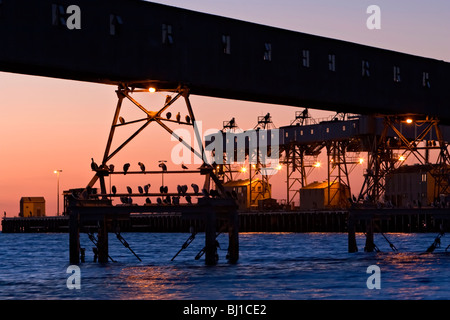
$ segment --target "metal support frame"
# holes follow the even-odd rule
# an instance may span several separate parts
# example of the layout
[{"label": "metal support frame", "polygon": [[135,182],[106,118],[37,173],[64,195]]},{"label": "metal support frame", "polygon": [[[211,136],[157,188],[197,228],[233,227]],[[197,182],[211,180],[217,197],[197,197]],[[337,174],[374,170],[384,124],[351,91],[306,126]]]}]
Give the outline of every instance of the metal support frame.
[{"label": "metal support frame", "polygon": [[[262,160],[263,156],[259,147],[256,150],[252,150],[245,148],[239,151],[235,150],[235,154],[231,156],[231,159],[228,159],[226,150],[223,151],[223,164],[215,165],[213,172],[216,173],[221,181],[226,182],[233,180],[233,173],[246,172],[248,171],[249,181],[248,191],[250,200],[248,209],[250,210],[258,205],[257,200],[263,199],[268,190],[269,186],[270,175],[264,174],[267,164]],[[257,123],[253,129],[257,132],[260,130],[267,130],[276,129],[276,128],[269,113],[264,116],[259,116]],[[223,121],[223,128],[221,132],[224,136],[228,132],[235,132],[238,127],[234,117],[229,121]],[[252,186],[258,175],[261,175],[262,186],[261,190],[257,190]],[[243,157],[245,153],[246,164],[236,163],[237,153],[240,152]],[[213,156],[216,156],[214,149]]]},{"label": "metal support frame", "polygon": [[[146,108],[135,99],[131,94],[143,92],[148,92],[148,90],[137,90],[122,84],[116,91],[118,97],[118,101],[102,161],[88,185],[87,188],[92,188],[99,179],[100,181],[102,195],[107,193],[105,185],[104,177],[109,175],[110,171],[107,163],[130,142],[144,130],[150,123],[154,122],[158,124],[177,139],[193,153],[198,157],[204,161],[204,150],[201,137],[195,124],[195,116],[189,98],[189,88],[178,88],[173,91],[177,94],[173,97],[168,96],[163,107],[156,111],[151,111]],[[192,126],[200,151],[197,150],[185,141],[164,123],[169,122]],[[186,121],[176,120],[166,118],[161,114],[164,112],[182,96],[185,101],[189,118],[186,116]],[[111,148],[116,128],[140,122],[144,122],[135,132],[119,145],[113,152]],[[145,114],[144,118],[128,122],[124,122],[120,117],[120,113],[124,98],[130,101]],[[219,180],[216,177],[215,182]]]},{"label": "metal support frame", "polygon": [[[348,207],[349,203],[345,192],[348,187],[349,195],[351,194],[350,187],[348,164],[346,156],[348,141],[344,140],[345,141],[333,141],[326,144],[327,154],[327,174],[328,188],[327,203],[328,207],[331,207],[334,200],[338,197],[337,202],[337,206],[340,208]],[[332,194],[331,190],[334,183],[338,183],[338,191]]]},{"label": "metal support frame", "polygon": [[[304,146],[292,144],[286,147],[284,151],[285,154],[284,159],[285,160],[281,162],[285,165],[286,173],[286,205],[289,206],[299,196],[301,188],[307,185],[307,180],[308,174],[306,170],[307,165],[305,163],[305,150]],[[309,174],[314,167],[309,165]]]},{"label": "metal support frame", "polygon": [[[213,168],[213,172],[218,176],[218,178],[223,184],[230,181],[233,181],[233,173],[240,173],[240,166],[236,164],[234,166],[235,159],[227,159],[227,153],[223,151],[223,159],[222,163],[217,165]],[[221,131],[224,136],[228,132],[235,133],[239,128],[234,117],[229,121],[223,121],[223,127]],[[212,156],[215,156],[215,149],[212,154]]]},{"label": "metal support frame", "polygon": [[[118,100],[103,158],[100,165],[91,165],[95,174],[78,198],[70,198],[68,209],[70,216],[70,235],[69,239],[71,263],[78,263],[80,251],[79,234],[83,219],[87,219],[97,221],[98,227],[98,238],[97,245],[99,262],[108,262],[108,231],[111,227],[111,221],[117,217],[127,218],[131,212],[171,212],[167,206],[112,206],[111,195],[106,191],[105,177],[111,174],[124,174],[125,172],[115,172],[107,163],[151,123],[155,122],[176,138],[193,153],[202,160],[203,164],[199,170],[189,170],[189,172],[195,172],[205,175],[205,185],[209,185],[210,178],[215,183],[216,189],[225,199],[199,199],[199,204],[195,206],[189,205],[175,205],[172,210],[177,210],[191,217],[193,212],[200,212],[206,224],[206,264],[213,264],[217,262],[215,257],[216,215],[220,215],[222,220],[226,219],[229,233],[229,249],[228,260],[233,263],[237,261],[239,253],[238,220],[235,201],[226,195],[221,181],[217,176],[212,166],[205,162],[205,153],[201,136],[196,126],[194,113],[189,98],[189,88],[176,88],[174,97],[167,96],[164,106],[157,111],[151,111],[147,109],[130,95],[140,92],[149,92],[145,90],[136,90],[125,85],[120,85],[116,92]],[[200,150],[196,150],[174,132],[164,122],[172,122],[192,126]],[[183,122],[179,116],[173,121],[168,117],[163,117],[162,113],[181,97],[185,99],[188,115]],[[145,118],[127,122],[120,116],[122,104],[125,99],[129,100],[138,108],[145,113]],[[144,123],[114,150],[111,148],[115,133],[117,128],[140,122]],[[90,191],[98,180],[100,184],[100,193],[91,197]],[[147,174],[153,171],[142,171],[136,172],[126,172],[131,174]],[[127,196],[153,196],[146,192],[145,194],[132,194]],[[184,196],[191,195],[199,197],[199,193],[183,193]],[[186,173],[187,170],[168,172],[169,173]],[[121,194],[113,194],[118,198]],[[166,193],[163,195],[168,196],[173,195]]]},{"label": "metal support frame", "polygon": [[[443,138],[439,125],[439,120],[431,117],[426,117],[423,119],[413,119],[409,120],[410,124],[415,125],[415,137],[412,139],[405,136],[402,131],[402,127],[406,121],[407,115],[399,115],[395,116],[384,116],[384,127],[380,136],[368,136],[364,142],[370,149],[368,153],[368,163],[364,182],[358,197],[358,201],[363,201],[368,204],[376,204],[381,201],[385,191],[385,181],[386,175],[401,167],[409,157],[413,156],[419,164],[424,165],[429,164],[431,168],[429,172],[435,180],[435,197],[444,193],[448,193],[449,187],[448,180],[450,176],[450,155],[448,149],[448,144]],[[439,154],[435,163],[430,163],[429,154],[431,150],[438,150]],[[388,137],[388,133],[395,133],[394,139]],[[437,142],[431,143],[432,137],[436,137]]]}]

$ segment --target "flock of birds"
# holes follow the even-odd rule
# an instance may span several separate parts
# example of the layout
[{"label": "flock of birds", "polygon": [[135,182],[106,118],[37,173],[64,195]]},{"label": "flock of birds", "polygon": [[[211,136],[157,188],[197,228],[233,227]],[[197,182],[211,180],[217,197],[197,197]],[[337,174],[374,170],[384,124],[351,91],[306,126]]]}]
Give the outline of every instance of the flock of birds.
[{"label": "flock of birds", "polygon": [[[114,172],[115,168],[116,167],[112,164],[106,167],[99,166],[94,160],[95,159],[91,158],[91,169],[96,172],[102,170],[100,169],[105,169],[109,171],[110,173]],[[125,163],[123,166],[123,174],[126,175],[130,169],[131,165],[130,163]],[[160,162],[158,166],[162,169],[163,172],[167,172],[167,167],[165,163],[164,162]],[[146,172],[146,168],[143,162],[138,162],[138,166],[140,167],[141,171],[145,173]],[[183,164],[181,164],[182,169],[185,170],[190,169],[187,167]]]},{"label": "flock of birds", "polygon": [[[159,189],[160,196],[156,200],[159,205],[169,205],[171,204],[176,205],[180,204],[181,196],[185,199],[188,204],[192,204],[192,198],[191,194],[188,194],[188,185],[177,185],[177,195],[168,196],[168,186],[161,185]],[[196,184],[192,182],[191,186],[194,196],[202,196],[206,198],[223,198],[219,191],[213,189],[209,190],[203,188],[200,192],[200,187]],[[119,197],[122,204],[127,205],[133,205],[133,192],[132,187],[128,186],[126,187],[128,195],[122,195]],[[151,184],[149,183],[143,186],[138,186],[138,194],[145,195],[149,194]],[[92,157],[91,167],[93,171],[99,171],[100,167],[95,162]],[[229,192],[227,190],[226,195],[230,198],[237,199],[237,195],[235,191]],[[125,163],[123,166],[123,174],[126,175],[130,168],[130,163]],[[164,162],[160,162],[159,165],[163,172],[167,172],[167,167]],[[111,163],[106,169],[110,172],[114,172],[115,167]],[[117,195],[117,187],[113,185],[111,188],[112,195]],[[138,162],[141,171],[145,173],[145,166],[142,162]],[[152,204],[150,197],[147,197],[145,201],[146,205]],[[182,164],[182,169],[186,170],[189,168]]]},{"label": "flock of birds", "polygon": [[[223,198],[220,193],[220,192],[214,189],[208,190],[204,188],[200,191],[199,185],[192,183],[191,186],[192,190],[191,194],[188,194],[188,185],[177,185],[177,194],[172,196],[168,194],[168,186],[160,186],[160,196],[156,200],[158,205],[176,205],[180,204],[180,200],[183,196],[188,204],[192,204],[192,193],[195,196],[201,196],[205,198]],[[133,192],[132,187],[128,186],[126,187],[128,195],[121,195],[120,198],[121,203],[129,205],[133,204]],[[143,186],[138,186],[138,190],[139,194],[144,195],[149,194],[149,190],[152,184],[147,184]],[[232,193],[227,191],[226,193],[228,197],[232,197],[233,199],[237,199],[237,193],[233,191]],[[113,195],[117,195],[117,188],[113,185],[111,189]],[[146,205],[152,204],[150,197],[147,197],[145,201]]]},{"label": "flock of birds", "polygon": [[[178,112],[175,117],[176,122],[180,124],[182,119],[181,113],[179,112]],[[191,122],[191,117],[188,115],[187,114],[184,118],[184,120],[186,124],[190,124]],[[120,124],[122,124],[122,125],[126,124],[124,117],[120,116],[119,119]],[[167,112],[166,115],[166,119],[169,120],[172,118],[172,114],[171,112]],[[166,104],[170,102],[170,96],[167,96],[166,100]]]}]

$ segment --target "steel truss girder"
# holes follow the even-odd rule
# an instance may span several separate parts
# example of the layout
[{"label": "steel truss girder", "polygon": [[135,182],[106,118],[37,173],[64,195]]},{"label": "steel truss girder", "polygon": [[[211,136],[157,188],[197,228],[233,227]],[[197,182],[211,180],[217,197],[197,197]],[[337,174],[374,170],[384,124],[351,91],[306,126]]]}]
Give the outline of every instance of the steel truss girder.
[{"label": "steel truss girder", "polygon": [[[195,155],[203,161],[203,168],[202,173],[205,174],[205,185],[208,186],[210,177],[213,180],[219,192],[225,194],[222,183],[213,172],[213,168],[205,162],[205,153],[201,135],[196,125],[195,117],[192,106],[189,99],[189,89],[180,87],[172,91],[177,94],[172,98],[168,97],[165,102],[162,108],[156,111],[149,110],[131,96],[133,93],[148,92],[148,90],[137,90],[134,88],[129,88],[126,84],[121,84],[116,91],[118,99],[103,157],[102,162],[95,171],[95,174],[88,184],[85,191],[93,187],[98,180],[100,180],[101,194],[106,195],[107,193],[104,178],[110,174],[107,163],[128,144],[146,128],[150,123],[156,123],[159,125],[186,147]],[[200,149],[201,150],[197,150],[181,138],[171,129],[163,122],[173,122],[193,127],[195,138]],[[184,98],[189,117],[189,121],[176,121],[162,117],[162,113],[167,110],[180,98]],[[124,99],[130,101],[145,114],[145,118],[127,122],[120,122],[120,113]],[[115,150],[111,151],[112,143],[114,139],[115,131],[119,127],[139,122],[144,122],[139,128],[119,145]]]},{"label": "steel truss girder", "polygon": [[[345,189],[348,188],[349,194],[351,194],[350,187],[348,164],[346,157],[348,142],[349,141],[346,140],[342,141],[334,141],[326,143],[327,155],[327,175],[328,189],[327,206],[331,206],[336,197],[339,197],[337,201],[340,208],[348,207],[348,199],[345,195]],[[331,191],[332,186],[335,182],[339,184],[339,192],[335,192],[332,196]]]},{"label": "steel truss girder", "polygon": [[290,205],[300,193],[300,188],[305,187],[308,183],[308,177],[316,167],[313,165],[306,162],[306,157],[310,157],[317,158],[321,151],[325,146],[322,142],[321,144],[307,145],[291,144],[284,147],[284,160],[281,162],[285,165],[286,173],[286,204]]},{"label": "steel truss girder", "polygon": [[[430,166],[430,174],[435,178],[435,195],[448,192],[449,187],[450,167],[450,156],[448,150],[448,144],[443,138],[439,125],[439,120],[435,118],[427,117],[421,120],[414,120],[415,125],[424,126],[420,132],[412,139],[407,138],[397,126],[402,123],[402,116],[399,115],[395,116],[384,116],[384,127],[380,136],[374,136],[366,137],[369,141],[371,149],[368,153],[368,164],[362,188],[358,197],[358,202],[364,200],[366,203],[374,205],[380,201],[385,191],[385,181],[386,175],[402,166],[411,155],[422,165],[429,164],[429,151],[433,149],[439,149],[439,155],[435,164]],[[428,145],[427,137],[434,131],[439,145],[437,147]],[[400,141],[397,145],[392,145],[387,135],[390,129]],[[398,159],[394,158],[394,151],[398,150],[402,151]],[[417,146],[424,141],[427,143],[423,148]],[[425,155],[420,153],[421,149],[425,151]]]}]

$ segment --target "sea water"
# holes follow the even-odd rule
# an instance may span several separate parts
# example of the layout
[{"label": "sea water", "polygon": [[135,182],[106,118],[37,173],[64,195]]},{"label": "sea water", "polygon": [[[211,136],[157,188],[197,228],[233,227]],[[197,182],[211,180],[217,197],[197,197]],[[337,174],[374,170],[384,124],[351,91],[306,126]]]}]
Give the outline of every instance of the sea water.
[{"label": "sea water", "polygon": [[[219,260],[217,266],[205,266],[204,257],[198,260],[194,259],[204,246],[204,234],[197,234],[193,242],[172,261],[172,259],[190,235],[181,233],[122,233],[123,237],[142,261],[138,260],[113,234],[109,234],[109,254],[114,261],[103,264],[94,262],[93,245],[86,234],[80,234],[80,245],[86,249],[85,262],[79,264],[78,282],[79,289],[70,289],[74,275],[69,267],[69,234],[14,234],[0,233],[0,300],[25,300],[53,299],[58,300],[282,300],[330,299],[359,300],[371,299],[398,300],[420,299],[435,300],[450,299],[450,254],[445,251],[450,242],[450,237],[442,236],[442,243],[433,254],[423,254],[435,239],[437,234],[385,234],[399,251],[393,251],[388,242],[379,234],[375,234],[375,243],[381,252],[368,253],[363,250],[365,238],[363,234],[357,234],[358,253],[347,253],[347,233],[243,233],[239,235],[240,249],[238,264],[228,264],[226,258],[228,242],[227,235],[219,235]],[[378,288],[370,288],[372,274],[370,266],[376,266],[380,269],[377,275]]]}]

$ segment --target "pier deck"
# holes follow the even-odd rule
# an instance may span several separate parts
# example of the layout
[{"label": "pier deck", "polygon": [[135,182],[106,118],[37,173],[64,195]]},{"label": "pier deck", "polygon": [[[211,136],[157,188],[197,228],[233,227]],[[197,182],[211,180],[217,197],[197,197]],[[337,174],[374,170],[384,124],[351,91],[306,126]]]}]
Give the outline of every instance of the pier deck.
[{"label": "pier deck", "polygon": [[[341,210],[339,211],[282,211],[260,212],[239,212],[239,232],[347,232],[347,226],[349,211]],[[450,216],[450,209],[425,208],[423,209],[391,209],[379,210],[381,219],[377,222],[382,232],[438,232],[441,220],[448,220]],[[192,226],[201,233],[205,227],[202,219],[182,219],[182,214],[161,212],[159,213],[130,214],[130,219],[119,222],[122,232],[178,232],[187,233]],[[25,218],[15,217],[2,218],[2,233],[9,233],[68,232],[69,216],[29,217]],[[356,231],[361,232],[365,230],[365,225],[359,222],[374,214],[374,209],[363,209],[358,211],[356,221]]]}]

